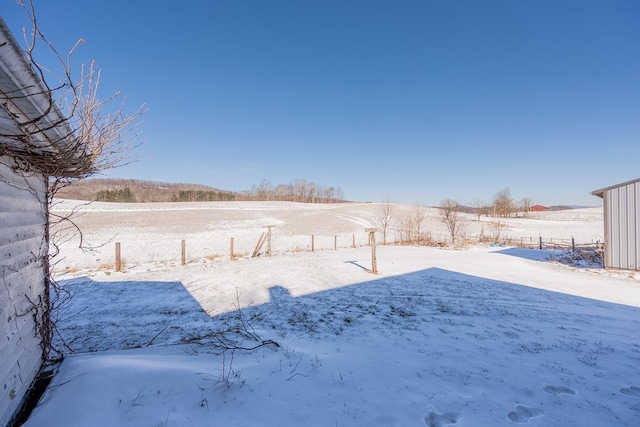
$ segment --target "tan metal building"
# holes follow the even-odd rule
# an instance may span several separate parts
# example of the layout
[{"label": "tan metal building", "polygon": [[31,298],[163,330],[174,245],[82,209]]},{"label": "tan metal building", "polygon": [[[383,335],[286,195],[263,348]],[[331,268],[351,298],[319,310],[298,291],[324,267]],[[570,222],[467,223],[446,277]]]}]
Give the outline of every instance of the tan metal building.
[{"label": "tan metal building", "polygon": [[604,257],[604,268],[611,268],[635,270],[640,270],[640,178],[594,191],[590,193],[602,198],[604,203],[604,234],[605,238]]}]

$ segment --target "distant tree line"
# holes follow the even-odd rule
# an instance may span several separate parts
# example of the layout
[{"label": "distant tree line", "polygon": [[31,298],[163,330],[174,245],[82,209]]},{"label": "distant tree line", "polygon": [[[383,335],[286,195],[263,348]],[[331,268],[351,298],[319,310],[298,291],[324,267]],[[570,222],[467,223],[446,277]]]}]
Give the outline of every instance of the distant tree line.
[{"label": "distant tree line", "polygon": [[[58,197],[63,198],[81,200],[90,200],[130,202],[168,202],[182,198],[189,200],[233,200],[238,194],[208,186],[196,184],[170,183],[129,179],[88,179],[75,182],[61,189],[58,193]],[[183,191],[190,191],[196,194],[183,195],[179,195]],[[199,195],[200,191],[206,194]],[[132,193],[130,198],[128,192]]]},{"label": "distant tree line", "polygon": [[241,193],[242,200],[269,201],[286,201],[308,203],[335,203],[345,201],[345,196],[343,191],[340,187],[328,186],[300,179],[296,179],[288,184],[281,184],[273,185],[269,180],[263,180],[258,186],[254,185],[250,190],[246,190]]},{"label": "distant tree line", "polygon": [[258,185],[252,186],[250,190],[239,192],[225,191],[212,187],[196,184],[166,183],[162,182],[126,179],[89,179],[75,182],[59,191],[58,196],[62,198],[81,200],[91,200],[117,202],[178,202],[201,201],[239,201],[243,200],[258,201],[288,201],[308,203],[333,203],[345,201],[344,193],[340,187],[336,187],[323,185],[301,179],[297,179],[287,184],[272,185],[268,180],[264,180]]},{"label": "distant tree line", "polygon": [[189,202],[212,201],[231,201],[236,199],[234,193],[219,191],[191,190],[182,190],[175,194],[174,194],[171,200],[173,202]]},{"label": "distant tree line", "polygon": [[107,190],[97,191],[95,199],[96,201],[111,202],[137,202],[129,187],[125,188],[112,190]]}]

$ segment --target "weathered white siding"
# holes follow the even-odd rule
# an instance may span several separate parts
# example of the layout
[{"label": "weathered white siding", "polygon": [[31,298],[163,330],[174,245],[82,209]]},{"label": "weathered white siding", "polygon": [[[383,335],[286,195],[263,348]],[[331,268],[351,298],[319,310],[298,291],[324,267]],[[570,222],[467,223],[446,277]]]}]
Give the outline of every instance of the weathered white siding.
[{"label": "weathered white siding", "polygon": [[639,180],[600,190],[599,194],[604,200],[605,242],[605,267],[623,269],[640,270],[640,180]]},{"label": "weathered white siding", "polygon": [[44,178],[40,175],[17,173],[12,169],[15,165],[12,159],[6,156],[0,156],[0,370],[0,426],[6,425],[11,419],[37,374],[42,364],[42,352],[34,318],[33,304],[40,300],[44,293],[44,281],[43,258],[47,252],[47,244],[45,240],[46,220],[46,190]]}]

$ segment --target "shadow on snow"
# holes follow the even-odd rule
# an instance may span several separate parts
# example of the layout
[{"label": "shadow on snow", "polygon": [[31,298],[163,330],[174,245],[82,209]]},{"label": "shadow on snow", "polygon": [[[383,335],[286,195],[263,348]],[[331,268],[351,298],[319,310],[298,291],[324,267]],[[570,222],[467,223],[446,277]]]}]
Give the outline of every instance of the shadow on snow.
[{"label": "shadow on snow", "polygon": [[[275,340],[290,334],[320,338],[345,334],[357,327],[358,334],[391,334],[412,330],[430,330],[439,325],[454,332],[457,325],[490,324],[497,334],[512,329],[524,332],[544,328],[560,328],[591,325],[597,330],[601,318],[627,328],[630,321],[640,328],[640,309],[601,301],[533,288],[517,284],[472,276],[437,268],[431,268],[403,275],[382,278],[311,294],[293,297],[286,288],[276,285],[269,287],[270,299],[268,303],[242,308],[242,321],[246,321],[263,336]],[[193,342],[240,320],[238,310],[211,317],[181,282],[96,282],[87,278],[78,278],[60,283],[74,295],[63,311],[58,313],[58,329],[69,348],[76,352],[113,350]]]},{"label": "shadow on snow", "polygon": [[503,250],[495,251],[495,253],[517,257],[535,261],[546,262],[558,262],[569,265],[573,267],[580,268],[600,269],[604,268],[601,256],[598,252],[593,249],[571,251],[569,250],[536,249],[511,247]]}]

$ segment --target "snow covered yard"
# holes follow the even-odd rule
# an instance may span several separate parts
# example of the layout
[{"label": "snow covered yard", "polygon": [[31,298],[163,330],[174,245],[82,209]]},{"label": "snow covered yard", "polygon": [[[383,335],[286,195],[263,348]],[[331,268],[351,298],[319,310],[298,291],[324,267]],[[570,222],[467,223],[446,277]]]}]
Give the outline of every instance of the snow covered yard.
[{"label": "snow covered yard", "polygon": [[[98,269],[60,276],[61,282],[74,296],[59,314],[58,327],[70,351],[26,426],[259,426],[505,426],[523,424],[530,426],[600,425],[637,426],[640,422],[640,279],[637,274],[567,266],[552,260],[558,253],[526,249],[476,246],[461,251],[416,247],[378,246],[378,276],[365,270],[371,266],[371,248],[284,253],[262,258],[195,262],[185,266],[150,263],[133,265],[120,274]],[[269,339],[275,342],[253,350],[220,351],[219,330],[240,346],[254,347]],[[359,228],[367,219],[356,219]]]}]

